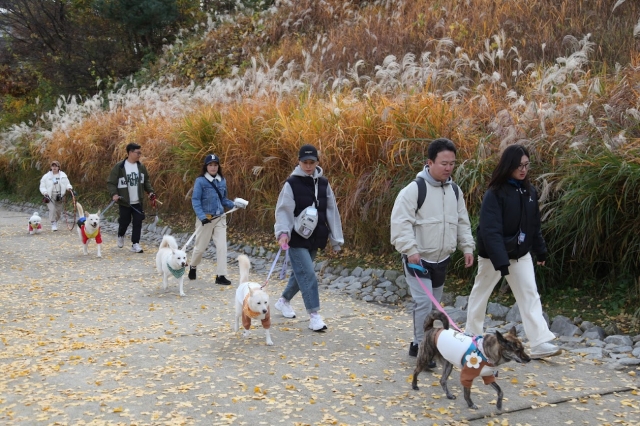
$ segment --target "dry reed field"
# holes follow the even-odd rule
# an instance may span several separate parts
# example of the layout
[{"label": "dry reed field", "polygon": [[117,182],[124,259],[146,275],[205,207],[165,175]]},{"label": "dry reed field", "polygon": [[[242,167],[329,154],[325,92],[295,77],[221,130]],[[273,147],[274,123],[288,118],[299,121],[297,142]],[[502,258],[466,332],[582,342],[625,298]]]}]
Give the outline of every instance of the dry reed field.
[{"label": "dry reed field", "polygon": [[164,58],[156,65],[157,78],[143,82],[132,79],[90,98],[62,97],[55,109],[32,122],[14,126],[0,135],[0,181],[20,196],[37,194],[37,180],[52,158],[58,159],[82,195],[96,204],[106,201],[105,179],[112,164],[125,156],[124,145],[135,140],[143,146],[143,158],[166,210],[192,218],[190,191],[206,152],[220,154],[230,194],[250,200],[250,208],[235,219],[234,226],[245,231],[270,232],[278,190],[295,165],[298,146],[312,142],[320,149],[321,163],[337,195],[348,246],[363,253],[390,253],[388,220],[395,195],[424,166],[428,141],[441,136],[451,138],[459,148],[456,180],[464,192],[470,213],[475,218],[488,178],[502,148],[513,143],[525,143],[532,152],[532,174],[541,193],[546,235],[553,257],[553,267],[543,278],[543,283],[572,282],[568,285],[591,287],[589,279],[615,284],[624,280],[629,300],[640,300],[640,221],[640,80],[638,46],[640,4],[629,1],[453,1],[281,1],[263,13],[217,18],[184,35],[185,40],[167,47]]}]

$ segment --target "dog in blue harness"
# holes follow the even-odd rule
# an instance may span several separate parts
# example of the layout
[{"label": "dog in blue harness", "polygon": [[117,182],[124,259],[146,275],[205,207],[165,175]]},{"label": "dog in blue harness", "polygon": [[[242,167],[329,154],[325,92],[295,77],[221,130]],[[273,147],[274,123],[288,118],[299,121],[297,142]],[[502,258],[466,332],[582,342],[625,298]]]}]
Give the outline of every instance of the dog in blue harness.
[{"label": "dog in blue harness", "polygon": [[419,390],[417,379],[420,372],[427,370],[432,360],[440,360],[443,365],[443,371],[440,383],[448,399],[457,398],[448,390],[447,381],[454,365],[461,369],[460,379],[464,389],[464,397],[470,409],[478,409],[470,398],[472,382],[475,377],[481,376],[485,384],[490,385],[496,390],[497,394],[496,408],[502,411],[503,392],[495,380],[498,365],[514,360],[519,363],[526,363],[530,361],[530,357],[526,353],[514,327],[507,333],[503,334],[498,331],[480,336],[470,336],[450,329],[447,316],[438,311],[433,311],[426,319],[424,325],[424,337],[420,345],[417,357],[417,364],[413,374],[412,386],[414,390]]}]

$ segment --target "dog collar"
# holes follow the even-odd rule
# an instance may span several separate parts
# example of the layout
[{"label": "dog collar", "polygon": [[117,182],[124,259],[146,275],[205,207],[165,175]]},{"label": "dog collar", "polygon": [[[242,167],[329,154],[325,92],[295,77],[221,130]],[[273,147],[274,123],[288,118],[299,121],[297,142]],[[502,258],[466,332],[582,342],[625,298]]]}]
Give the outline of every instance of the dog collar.
[{"label": "dog collar", "polygon": [[482,362],[484,362],[489,365],[493,365],[491,363],[482,352],[479,347],[480,346],[478,343],[483,337],[476,336],[472,338],[472,343],[462,357],[461,362],[462,366],[468,365],[470,367],[475,368],[479,368]]},{"label": "dog collar", "polygon": [[243,302],[243,314],[248,317],[253,319],[257,318],[260,314],[260,312],[257,312],[250,309],[248,301],[249,299],[250,293],[249,295],[248,293]]},{"label": "dog collar", "polygon": [[174,277],[178,279],[179,278],[183,276],[185,272],[185,267],[183,267],[179,269],[173,269],[167,262],[167,267]]}]

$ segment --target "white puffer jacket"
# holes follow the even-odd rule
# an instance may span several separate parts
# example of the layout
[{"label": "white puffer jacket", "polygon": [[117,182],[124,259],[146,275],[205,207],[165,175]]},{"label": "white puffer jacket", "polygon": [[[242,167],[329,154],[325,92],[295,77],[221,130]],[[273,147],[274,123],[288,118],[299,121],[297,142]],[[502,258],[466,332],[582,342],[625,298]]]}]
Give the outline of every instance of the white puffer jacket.
[{"label": "white puffer jacket", "polygon": [[52,171],[48,171],[41,179],[40,185],[39,189],[42,195],[54,196],[54,183],[56,180],[59,185],[55,189],[60,191],[61,196],[65,194],[67,190],[71,190],[72,187],[67,176],[64,172],[60,171],[57,177],[54,177]]}]

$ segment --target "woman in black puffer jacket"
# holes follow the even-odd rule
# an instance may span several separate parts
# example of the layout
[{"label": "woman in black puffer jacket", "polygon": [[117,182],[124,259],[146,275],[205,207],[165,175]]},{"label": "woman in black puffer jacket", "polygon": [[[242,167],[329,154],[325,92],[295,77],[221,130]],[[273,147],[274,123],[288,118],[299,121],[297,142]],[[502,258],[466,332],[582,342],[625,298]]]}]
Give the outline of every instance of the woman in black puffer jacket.
[{"label": "woman in black puffer jacket", "polygon": [[483,326],[488,300],[495,286],[502,276],[506,277],[518,304],[525,332],[530,342],[532,358],[541,358],[556,355],[562,351],[556,346],[548,342],[556,337],[549,329],[542,312],[540,297],[537,291],[533,262],[531,253],[535,254],[538,265],[544,265],[546,258],[546,247],[541,232],[540,217],[536,191],[530,183],[527,175],[530,166],[529,153],[522,145],[512,145],[505,149],[493,174],[482,203],[478,230],[478,272],[468,301],[466,331],[478,335],[483,334]]}]

